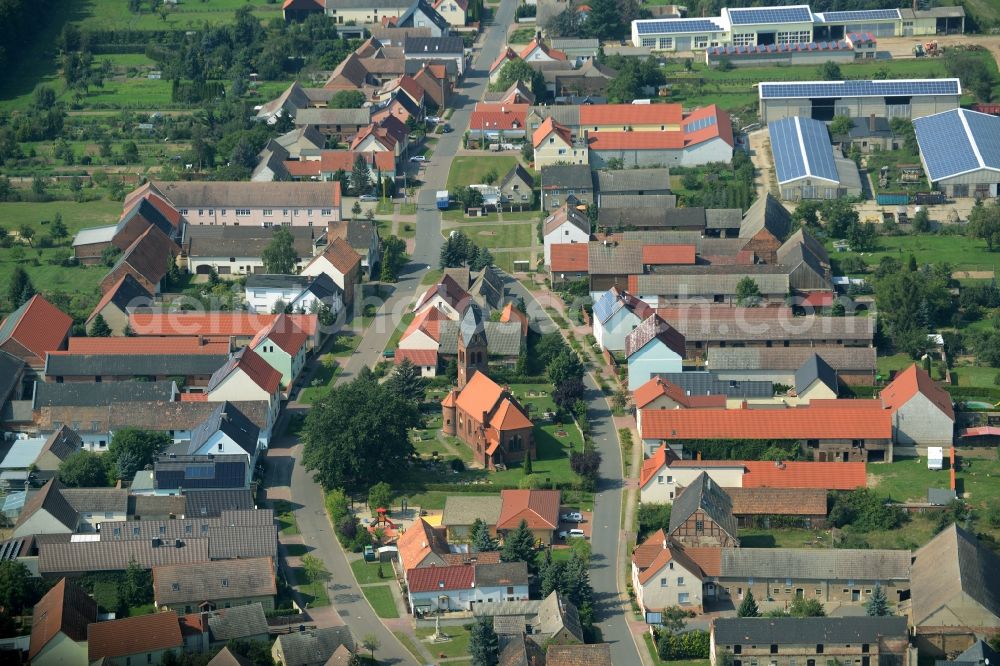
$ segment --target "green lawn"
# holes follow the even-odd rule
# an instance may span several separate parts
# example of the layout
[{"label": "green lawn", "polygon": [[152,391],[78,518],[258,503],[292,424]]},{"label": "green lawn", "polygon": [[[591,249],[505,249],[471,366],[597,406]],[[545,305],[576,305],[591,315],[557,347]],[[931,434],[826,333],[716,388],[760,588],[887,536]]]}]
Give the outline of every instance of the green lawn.
[{"label": "green lawn", "polygon": [[504,271],[511,273],[515,270],[514,265],[514,261],[526,261],[530,260],[531,254],[529,251],[523,250],[521,251],[515,251],[511,252],[499,251],[494,252],[494,265]]},{"label": "green lawn", "polygon": [[165,20],[158,14],[149,12],[148,3],[143,3],[143,13],[133,14],[127,10],[127,5],[117,0],[77,0],[81,7],[81,16],[77,20],[81,27],[93,30],[181,30],[196,29],[206,22],[213,25],[232,22],[234,12],[242,6],[250,5],[256,15],[266,22],[273,18],[280,18],[281,5],[264,0],[204,0],[185,2],[170,8]]},{"label": "green lawn", "polygon": [[541,214],[541,212],[537,210],[522,210],[524,211],[505,212],[501,213],[501,216],[505,222],[514,221],[539,221]]},{"label": "green lawn", "polygon": [[426,272],[422,278],[420,284],[423,285],[432,285],[438,283],[443,276],[443,270],[439,269],[431,269]]},{"label": "green lawn", "polygon": [[[443,643],[425,644],[426,648],[437,658],[455,658],[464,656],[468,654],[470,632],[462,626],[447,626],[442,628],[442,632],[450,636],[451,640]],[[426,628],[416,628],[416,634],[419,639],[425,640],[435,633],[435,628],[428,627]]]},{"label": "green lawn", "polygon": [[[375,583],[384,583],[393,578],[392,564],[388,564],[368,563],[363,559],[351,561],[351,568],[355,577],[360,585]],[[381,565],[384,577],[378,577],[378,570]]]},{"label": "green lawn", "polygon": [[282,501],[275,503],[274,510],[281,534],[286,536],[290,536],[299,534],[297,522],[290,506],[287,502]]},{"label": "green lawn", "polygon": [[409,506],[418,506],[422,509],[427,510],[443,510],[446,498],[450,495],[475,496],[495,496],[497,493],[461,493],[445,491],[425,491],[427,492],[414,493],[407,495]]},{"label": "green lawn", "polygon": [[417,215],[417,204],[413,203],[404,203],[400,205],[400,215]]},{"label": "green lawn", "polygon": [[378,616],[383,619],[391,619],[398,618],[399,614],[389,585],[376,585],[361,587],[362,591]]},{"label": "green lawn", "polygon": [[115,224],[122,212],[122,202],[102,200],[79,203],[68,201],[57,201],[40,203],[18,202],[0,202],[0,225],[12,231],[25,223],[36,228],[36,237],[48,233],[48,226],[57,212],[61,214],[63,221],[71,236],[82,228]]},{"label": "green lawn", "polygon": [[[984,241],[959,235],[915,234],[917,235],[883,236],[878,237],[879,251],[863,253],[862,258],[872,268],[876,267],[883,256],[891,256],[904,263],[912,253],[919,264],[946,262],[956,270],[994,270],[1000,262],[1000,254],[988,252]],[[831,242],[829,247],[831,259],[835,262],[854,253],[833,251]]]},{"label": "green lawn", "polygon": [[360,342],[362,336],[352,333],[337,333],[331,353],[335,357],[343,357],[352,355]]},{"label": "green lawn", "polygon": [[518,224],[501,224],[484,228],[477,227],[466,231],[475,244],[481,247],[496,248],[530,248],[534,231],[534,225],[530,224],[516,223]]},{"label": "green lawn", "polygon": [[482,183],[484,177],[491,169],[496,171],[499,181],[518,161],[517,157],[510,155],[490,155],[488,156],[460,156],[453,159],[447,182],[447,187],[450,191],[462,186]]},{"label": "green lawn", "polygon": [[340,370],[340,365],[335,359],[332,354],[324,354],[319,361],[319,366],[311,381],[311,385],[302,389],[297,400],[303,403],[310,404],[324,396],[332,386]]},{"label": "green lawn", "polygon": [[396,637],[415,658],[419,662],[423,662],[425,658],[423,654],[415,644],[411,635],[405,632],[397,631],[393,633]]},{"label": "green lawn", "polygon": [[[537,458],[532,461],[533,476],[554,482],[574,482],[579,478],[569,467],[569,453],[573,450],[582,451],[582,436],[574,424],[548,424],[540,425],[536,423],[534,431]],[[490,477],[495,483],[515,485],[524,478],[522,465],[518,464],[505,471],[492,473]]]},{"label": "green lawn", "polygon": [[957,377],[957,382],[959,386],[967,386],[985,388],[994,388],[998,385],[995,380],[1000,373],[1000,368],[959,365],[954,368],[952,375]]},{"label": "green lawn", "polygon": [[817,541],[816,536],[822,532],[805,529],[784,528],[780,529],[764,529],[740,528],[739,533],[740,545],[749,548],[798,548],[822,546],[830,545],[821,541]]}]

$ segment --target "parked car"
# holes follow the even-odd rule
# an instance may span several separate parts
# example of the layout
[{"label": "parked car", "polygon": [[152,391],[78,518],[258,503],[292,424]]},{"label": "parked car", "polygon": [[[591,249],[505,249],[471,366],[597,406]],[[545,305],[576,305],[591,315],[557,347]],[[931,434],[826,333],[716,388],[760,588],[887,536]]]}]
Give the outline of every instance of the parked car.
[{"label": "parked car", "polygon": [[436,124],[441,122],[441,117],[437,116],[430,116],[426,118],[426,121],[431,123]]},{"label": "parked car", "polygon": [[418,155],[410,158],[410,162],[416,163],[425,162],[426,162],[426,157],[422,155]]},{"label": "parked car", "polygon": [[453,129],[450,125],[450,124],[445,123],[442,128],[442,132],[445,133],[450,133],[454,130]]},{"label": "parked car", "polygon": [[378,197],[373,194],[364,194],[359,197],[359,201],[364,202],[378,202]]},{"label": "parked car", "polygon": [[569,512],[561,515],[560,518],[562,521],[567,522],[579,523],[583,522],[583,518],[581,512]]},{"label": "parked car", "polygon": [[562,540],[566,540],[568,538],[587,538],[583,530],[575,528],[568,530],[563,530],[558,533],[558,538]]}]

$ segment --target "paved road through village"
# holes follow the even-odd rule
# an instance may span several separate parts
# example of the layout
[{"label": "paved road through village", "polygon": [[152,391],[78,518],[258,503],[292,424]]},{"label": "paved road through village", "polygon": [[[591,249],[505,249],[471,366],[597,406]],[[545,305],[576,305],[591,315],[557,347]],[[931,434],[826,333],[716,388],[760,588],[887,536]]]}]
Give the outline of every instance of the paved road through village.
[{"label": "paved road through village", "polygon": [[[515,0],[503,0],[486,30],[472,64],[452,106],[457,106],[449,122],[457,131],[441,135],[431,160],[420,168],[421,189],[417,193],[417,231],[414,251],[403,275],[366,330],[355,354],[345,364],[337,383],[352,380],[363,365],[371,366],[378,362],[392,332],[417,292],[422,276],[437,264],[441,241],[441,218],[435,204],[435,190],[445,189],[451,161],[459,149],[473,109],[488,85],[488,68],[505,45],[506,27],[513,23]],[[333,611],[351,627],[357,639],[373,632],[381,643],[376,655],[383,664],[414,664],[419,663],[376,615],[356,584],[345,553],[337,541],[325,514],[322,488],[301,465],[301,445],[293,440],[285,443],[286,451],[275,450],[268,472],[268,487],[288,486],[302,540],[325,564],[332,577],[330,593]],[[618,586],[622,472],[619,446],[608,406],[593,380],[587,376],[587,398],[590,403],[594,441],[603,453],[602,480],[595,504],[591,576],[597,604],[597,616],[604,639],[610,643],[614,664],[641,664],[621,608]],[[533,306],[534,315],[542,319],[545,330],[555,330],[555,325],[542,308]],[[533,305],[533,297],[518,283],[511,279],[509,288]]]}]

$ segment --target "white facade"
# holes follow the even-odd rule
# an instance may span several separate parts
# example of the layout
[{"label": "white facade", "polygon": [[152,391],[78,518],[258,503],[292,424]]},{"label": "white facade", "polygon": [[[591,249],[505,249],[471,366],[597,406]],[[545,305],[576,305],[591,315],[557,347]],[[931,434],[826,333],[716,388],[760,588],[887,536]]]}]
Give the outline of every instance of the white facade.
[{"label": "white facade", "polygon": [[937,445],[952,446],[954,434],[954,421],[922,393],[918,392],[893,414],[893,442],[900,444]]},{"label": "white facade", "polygon": [[493,586],[489,587],[474,587],[467,589],[440,589],[427,592],[416,592],[408,591],[411,608],[430,609],[430,612],[441,611],[471,611],[474,603],[525,600],[529,600],[529,590],[527,585],[511,585],[512,593],[508,593],[508,587]]},{"label": "white facade", "polygon": [[[276,304],[280,301],[295,312],[312,312],[319,307],[320,302],[316,295],[308,289],[299,289],[293,286],[282,287],[258,286],[252,288],[248,286],[245,289],[245,298],[250,312],[261,313],[272,313]],[[331,297],[330,307],[334,316],[343,309],[343,298],[338,294]]]},{"label": "white facade", "polygon": [[600,347],[609,351],[623,351],[625,347],[625,337],[643,321],[633,311],[626,307],[621,307],[602,324],[595,315],[593,324],[595,339]]},{"label": "white facade", "polygon": [[200,455],[242,455],[247,457],[249,466],[252,470],[255,464],[258,452],[256,449],[252,455],[248,455],[247,451],[226,434],[220,430],[215,433],[198,448],[194,451],[189,451],[189,454]]},{"label": "white facade", "polygon": [[[648,570],[641,574],[636,564],[632,563],[631,579],[637,602],[644,611],[658,611],[675,606],[686,607],[690,606],[701,607],[703,600],[703,585],[699,574],[684,568],[678,561],[670,560],[651,575]],[[652,576],[641,583],[640,577]]]},{"label": "white facade", "polygon": [[566,221],[557,227],[544,236],[544,259],[546,267],[551,265],[551,246],[557,244],[582,243],[589,243],[590,235],[568,221]]},{"label": "white facade", "polygon": [[707,467],[676,467],[664,466],[640,488],[640,503],[672,503],[681,489],[691,484],[703,471],[719,486],[723,488],[742,487],[743,467],[741,463],[735,463],[730,467],[715,466]]},{"label": "white facade", "polygon": [[[240,369],[237,368],[217,386],[211,391],[207,392],[207,398],[209,402],[265,401],[269,403],[268,417],[265,431],[269,434],[277,420],[278,413],[280,409],[280,399],[279,388],[271,395]],[[262,431],[261,437],[265,436]]]}]

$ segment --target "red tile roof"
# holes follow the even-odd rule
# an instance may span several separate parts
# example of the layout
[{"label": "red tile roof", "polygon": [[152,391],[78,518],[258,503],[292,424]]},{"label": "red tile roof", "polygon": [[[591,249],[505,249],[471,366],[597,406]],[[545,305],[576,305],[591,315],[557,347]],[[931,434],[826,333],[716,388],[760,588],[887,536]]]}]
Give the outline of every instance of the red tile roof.
[{"label": "red tile roof", "polygon": [[670,462],[676,460],[676,456],[666,445],[661,444],[659,448],[648,458],[644,460],[642,466],[640,474],[640,488],[644,487],[649,481],[655,477],[658,472]]},{"label": "red tile roof", "polygon": [[484,103],[480,102],[476,106],[471,115],[469,127],[472,131],[507,130],[524,129],[526,125],[526,117],[530,106],[526,104],[504,104]]},{"label": "red tile roof", "polygon": [[718,577],[721,571],[721,548],[713,547],[684,547],[683,551],[693,562],[699,566],[704,575]]},{"label": "red tile roof", "polygon": [[[130,314],[129,325],[138,336],[188,336],[197,335],[211,337],[228,337],[233,336],[253,338],[261,330],[271,325],[278,315],[261,313],[215,311],[202,313],[180,311],[164,313],[151,313],[135,312]],[[318,327],[318,317],[314,314],[294,314],[287,316],[288,320],[309,335],[314,335]]]},{"label": "red tile roof", "polygon": [[790,461],[778,463],[770,461],[742,461],[746,471],[743,477],[743,488],[819,488],[829,490],[847,490],[866,487],[867,482],[865,464],[860,462],[818,462]]},{"label": "red tile roof", "polygon": [[401,337],[400,340],[405,339],[418,330],[421,330],[433,340],[439,342],[440,340],[440,322],[447,321],[447,317],[436,308],[427,308],[416,315]]},{"label": "red tile roof", "polygon": [[679,387],[658,377],[654,377],[633,391],[633,403],[637,409],[642,409],[661,396],[666,396],[686,408],[692,409],[719,408],[726,408],[726,396],[721,394],[709,395],[689,395]]},{"label": "red tile roof", "polygon": [[406,577],[408,588],[411,592],[418,593],[434,592],[438,590],[445,591],[466,590],[473,589],[475,585],[475,565],[468,565],[426,567],[407,570]]},{"label": "red tile roof", "polygon": [[491,412],[503,395],[503,388],[482,372],[476,372],[460,392],[456,401],[457,406],[468,414],[473,415],[478,421],[483,413]]},{"label": "red tile roof", "polygon": [[[684,120],[684,125],[686,136],[686,145],[692,145],[718,137],[731,146],[735,145],[733,137],[732,122],[727,113],[715,105],[710,105],[692,111]],[[712,116],[716,116],[716,122],[694,131],[688,131],[688,127],[695,122]]]},{"label": "red tile roof", "polygon": [[726,488],[725,491],[732,501],[732,511],[734,515],[788,515],[827,516],[827,490],[823,488],[781,488],[763,487],[745,488]]},{"label": "red tile roof", "polygon": [[954,421],[955,416],[950,394],[933,381],[927,373],[914,364],[897,374],[893,380],[880,394],[883,404],[894,412],[902,407],[919,392],[929,400],[941,411]]},{"label": "red tile roof", "polygon": [[804,307],[808,306],[813,307],[828,307],[832,305],[834,300],[834,292],[824,291],[819,292],[811,292],[802,297],[800,305]]},{"label": "red tile roof", "polygon": [[432,285],[417,302],[413,309],[416,311],[420,310],[424,305],[436,295],[440,295],[448,304],[457,309],[461,309],[460,305],[468,302],[471,298],[469,294],[454,278],[449,275],[445,275],[436,285]]},{"label": "red tile roof", "polygon": [[215,341],[208,341],[198,336],[179,337],[179,336],[155,341],[139,337],[69,337],[68,351],[56,354],[90,354],[169,355],[206,354],[227,355],[230,351],[229,342]]},{"label": "red tile roof", "polygon": [[44,362],[46,352],[58,350],[69,333],[73,324],[72,318],[57,308],[40,295],[35,295],[24,305],[9,315],[0,325],[0,336],[7,335],[0,339],[0,346],[9,340],[14,340]]},{"label": "red tile roof", "polygon": [[695,264],[696,258],[696,245],[644,245],[642,249],[642,263],[645,265],[691,265]]},{"label": "red tile roof", "polygon": [[521,335],[525,337],[528,333],[529,324],[527,315],[515,307],[513,302],[509,302],[504,308],[501,314],[500,323],[508,323],[516,320],[521,326]]},{"label": "red tile roof", "polygon": [[61,632],[75,642],[87,641],[87,628],[89,624],[97,621],[98,605],[81,587],[63,577],[34,607],[29,647],[29,658],[33,659],[47,644]]},{"label": "red tile roof", "polygon": [[240,369],[255,383],[270,394],[274,394],[280,387],[281,373],[268,364],[264,359],[248,347],[241,350],[241,355],[237,361],[234,369]]},{"label": "red tile roof", "polygon": [[567,55],[563,52],[549,47],[544,43],[535,38],[520,52],[519,57],[525,60],[537,48],[554,60],[563,61],[567,60]]},{"label": "red tile roof", "polygon": [[142,615],[109,621],[89,624],[88,633],[88,661],[92,662],[104,658],[122,657],[183,647],[183,642],[178,615],[173,612],[160,612],[147,615]]},{"label": "red tile roof", "polygon": [[277,345],[285,352],[294,357],[305,344],[308,338],[307,334],[296,326],[288,314],[279,314],[267,328],[261,330],[250,344],[250,348],[255,348],[265,338]]},{"label": "red tile roof", "polygon": [[649,410],[642,415],[642,439],[663,440],[748,439],[788,440],[811,439],[888,439],[892,437],[891,416],[888,410],[875,410],[870,408],[845,406],[837,409],[805,407],[773,409]]},{"label": "red tile roof", "polygon": [[673,561],[700,579],[703,577],[700,567],[688,557],[680,546],[667,541],[664,531],[661,529],[651,535],[640,545],[633,550],[632,561],[641,570],[638,577],[640,584],[644,584],[656,576],[669,562]]},{"label": "red tile roof", "polygon": [[579,121],[581,128],[588,129],[594,126],[611,125],[615,126],[638,125],[678,125],[682,122],[683,112],[681,104],[656,104],[644,105],[622,104],[597,104],[580,106],[579,111]]},{"label": "red tile roof", "polygon": [[508,46],[505,51],[501,53],[495,61],[491,65],[488,72],[491,74],[509,60],[517,59],[518,55]]},{"label": "red tile roof", "polygon": [[377,170],[395,173],[395,157],[392,152],[386,151],[361,153],[348,150],[324,150],[320,152],[318,160],[309,159],[303,160],[289,160],[282,163],[291,176],[299,177],[318,176],[323,173],[331,173],[341,169],[348,173],[352,170],[359,155],[365,157],[367,163]]},{"label": "red tile roof", "polygon": [[427,366],[432,367],[436,367],[438,358],[436,350],[426,349],[428,350],[418,349],[396,349],[394,359],[394,364],[399,366],[404,360],[408,360],[414,365],[418,367]]},{"label": "red tile roof", "polygon": [[564,126],[558,123],[551,116],[546,118],[532,134],[532,145],[537,148],[542,141],[551,133],[554,132],[568,145],[572,145],[572,136],[570,130]]},{"label": "red tile roof", "polygon": [[127,280],[132,284],[129,288],[134,288],[140,291],[147,298],[152,298],[149,293],[131,274],[125,273],[104,293],[98,303],[93,309],[87,320],[87,324],[108,305],[121,289]]},{"label": "red tile roof", "polygon": [[550,249],[550,268],[552,272],[571,273],[588,273],[589,255],[588,243],[569,243],[567,244],[553,244]]},{"label": "red tile roof", "polygon": [[[600,151],[605,150],[681,150],[685,145],[683,133],[678,131],[647,132],[637,131],[633,132],[617,131],[601,131],[589,133],[588,138],[589,149]],[[581,107],[581,114],[583,109],[590,107]]]},{"label": "red tile roof", "polygon": [[534,425],[527,416],[514,402],[509,399],[503,399],[490,419],[490,426],[501,432],[519,429],[530,428]]},{"label": "red tile roof", "polygon": [[323,254],[338,271],[346,275],[361,265],[361,257],[350,245],[343,237],[338,237],[329,243]]},{"label": "red tile roof", "polygon": [[559,490],[512,490],[506,489],[501,491],[501,512],[497,522],[497,529],[514,529],[518,527],[521,521],[525,520],[530,529],[557,529],[559,521],[559,513],[561,494]]},{"label": "red tile roof", "polygon": [[396,546],[399,554],[399,560],[404,569],[410,570],[420,565],[431,552],[445,553],[449,551],[443,539],[423,518],[419,518],[398,537]]}]

